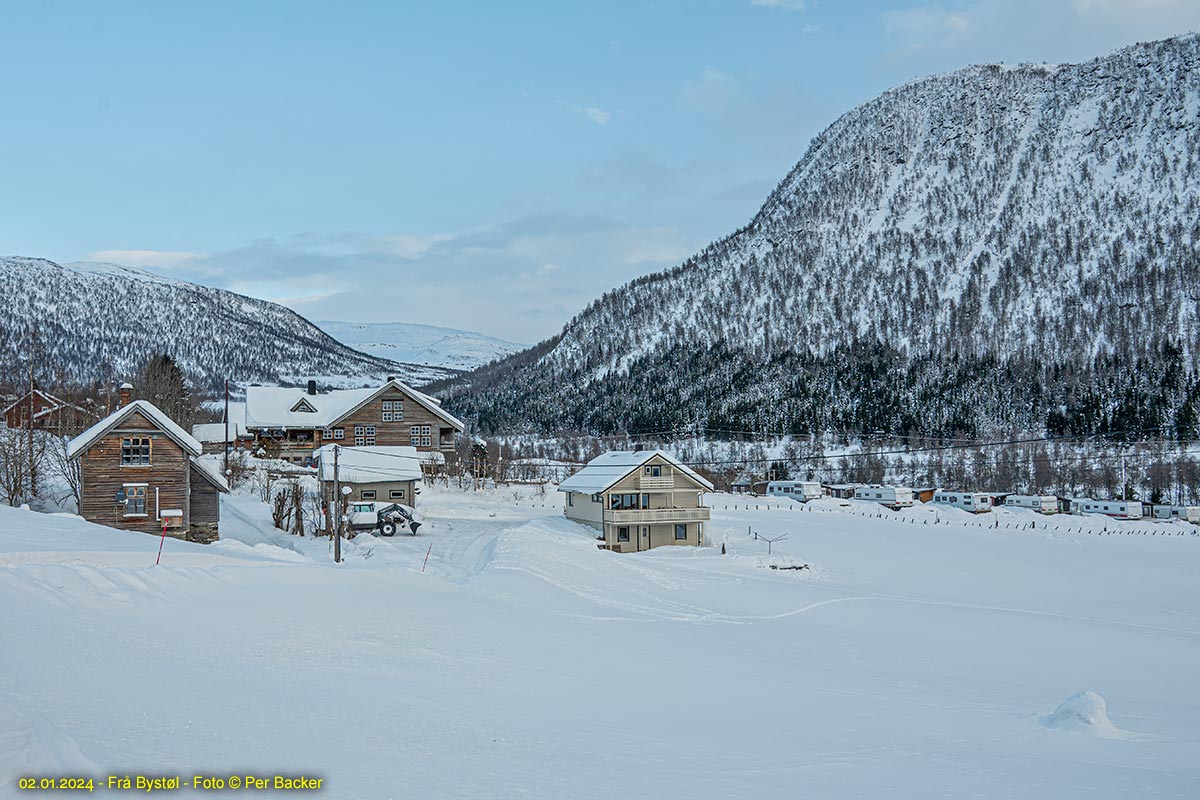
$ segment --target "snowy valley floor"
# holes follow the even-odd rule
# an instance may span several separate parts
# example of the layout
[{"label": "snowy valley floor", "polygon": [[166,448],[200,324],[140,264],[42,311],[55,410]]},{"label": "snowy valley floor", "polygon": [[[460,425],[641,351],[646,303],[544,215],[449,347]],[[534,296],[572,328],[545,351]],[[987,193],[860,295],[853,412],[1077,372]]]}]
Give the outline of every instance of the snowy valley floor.
[{"label": "snowy valley floor", "polygon": [[[622,555],[597,551],[592,532],[562,519],[560,499],[426,489],[421,500],[427,523],[418,537],[360,538],[347,547],[347,564],[330,564],[328,543],[271,532],[266,507],[244,493],[224,499],[222,543],[206,547],[167,540],[161,566],[152,566],[159,539],[90,525],[76,518],[0,508],[0,797],[70,796],[16,791],[18,775],[319,774],[329,798],[1068,798],[1200,797],[1200,583],[1200,536],[1195,526],[1041,517],[1006,510],[979,517],[930,507],[894,512],[822,499],[805,508],[787,501],[712,496],[711,547]],[[1046,718],[1065,699],[1087,689],[1105,698],[1111,724],[1048,727]],[[747,527],[769,536],[788,533],[771,560]],[[768,569],[770,565],[811,564],[808,570]]]}]

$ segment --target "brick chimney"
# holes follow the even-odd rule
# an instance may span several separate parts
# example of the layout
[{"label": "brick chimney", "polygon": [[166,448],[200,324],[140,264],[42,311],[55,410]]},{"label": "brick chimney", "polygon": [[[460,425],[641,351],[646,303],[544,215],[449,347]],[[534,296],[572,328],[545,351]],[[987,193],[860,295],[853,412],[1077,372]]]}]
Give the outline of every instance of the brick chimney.
[{"label": "brick chimney", "polygon": [[132,400],[133,386],[129,383],[125,382],[119,388],[119,407],[124,407],[130,404]]},{"label": "brick chimney", "polygon": [[307,383],[307,394],[314,397],[317,393],[316,381],[311,379]]}]

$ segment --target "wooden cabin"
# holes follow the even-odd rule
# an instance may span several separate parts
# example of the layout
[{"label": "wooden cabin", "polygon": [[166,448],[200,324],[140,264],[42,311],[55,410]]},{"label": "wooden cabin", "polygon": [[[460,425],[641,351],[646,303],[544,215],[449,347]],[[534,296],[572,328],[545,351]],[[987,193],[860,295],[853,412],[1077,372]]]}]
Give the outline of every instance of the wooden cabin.
[{"label": "wooden cabin", "polygon": [[81,499],[79,513],[89,521],[115,528],[153,534],[165,533],[175,538],[207,543],[219,538],[219,495],[229,489],[220,473],[201,459],[203,446],[149,401],[140,400],[127,403],[71,441],[68,446],[68,456],[81,462]]},{"label": "wooden cabin", "polygon": [[441,408],[440,401],[422,393],[393,378],[380,387],[319,392],[314,381],[309,381],[306,389],[251,386],[246,389],[244,429],[255,438],[255,449],[296,463],[310,463],[318,449],[327,444],[336,444],[346,447],[404,446],[416,448],[426,464],[444,463],[444,454],[455,450],[455,435],[464,431],[465,424]]},{"label": "wooden cabin", "polygon": [[70,403],[40,389],[34,389],[11,403],[3,410],[4,422],[7,428],[45,430],[60,435],[70,435],[91,425],[98,415],[81,406]]}]

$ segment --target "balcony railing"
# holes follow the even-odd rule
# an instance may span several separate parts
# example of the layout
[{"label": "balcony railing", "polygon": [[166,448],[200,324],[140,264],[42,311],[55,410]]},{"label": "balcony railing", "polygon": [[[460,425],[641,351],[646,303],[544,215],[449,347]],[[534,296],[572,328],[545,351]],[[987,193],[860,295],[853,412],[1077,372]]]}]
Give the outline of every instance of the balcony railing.
[{"label": "balcony railing", "polygon": [[605,521],[616,524],[665,523],[677,522],[706,521],[710,519],[710,511],[707,507],[677,508],[605,511]]},{"label": "balcony railing", "polygon": [[667,476],[655,477],[643,475],[639,477],[639,488],[644,489],[671,489],[674,485],[674,481],[672,476]]}]

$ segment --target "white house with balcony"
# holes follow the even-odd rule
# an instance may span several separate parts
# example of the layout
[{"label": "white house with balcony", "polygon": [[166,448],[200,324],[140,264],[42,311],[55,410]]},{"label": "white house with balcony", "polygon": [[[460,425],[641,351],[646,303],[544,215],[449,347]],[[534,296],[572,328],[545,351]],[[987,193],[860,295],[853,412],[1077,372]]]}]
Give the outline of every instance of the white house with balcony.
[{"label": "white house with balcony", "polygon": [[596,529],[603,534],[603,548],[619,552],[636,552],[669,545],[699,545],[703,543],[704,525],[710,518],[710,512],[703,504],[703,493],[713,491],[713,484],[663,450],[640,451],[612,451],[599,456],[560,484],[558,491],[564,493],[564,514],[568,518]]}]

